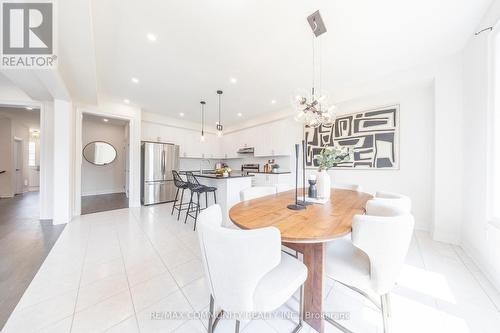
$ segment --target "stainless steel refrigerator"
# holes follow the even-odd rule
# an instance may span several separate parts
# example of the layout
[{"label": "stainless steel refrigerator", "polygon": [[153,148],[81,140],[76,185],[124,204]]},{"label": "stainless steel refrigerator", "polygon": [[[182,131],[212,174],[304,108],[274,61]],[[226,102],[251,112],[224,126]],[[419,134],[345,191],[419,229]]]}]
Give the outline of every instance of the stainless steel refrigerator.
[{"label": "stainless steel refrigerator", "polygon": [[175,199],[176,188],[173,181],[172,170],[178,170],[179,164],[179,146],[171,144],[158,143],[154,142],[142,142],[141,147],[141,174],[142,178],[141,189],[141,200],[143,205],[148,205],[172,201]]}]

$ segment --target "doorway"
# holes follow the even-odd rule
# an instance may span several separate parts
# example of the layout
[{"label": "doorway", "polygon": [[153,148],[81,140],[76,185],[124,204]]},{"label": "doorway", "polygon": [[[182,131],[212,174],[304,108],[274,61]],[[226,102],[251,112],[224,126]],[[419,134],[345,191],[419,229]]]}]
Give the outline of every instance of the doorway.
[{"label": "doorway", "polygon": [[125,208],[129,207],[128,189],[129,165],[129,121],[84,113],[82,117],[82,153],[81,176],[81,215]]}]

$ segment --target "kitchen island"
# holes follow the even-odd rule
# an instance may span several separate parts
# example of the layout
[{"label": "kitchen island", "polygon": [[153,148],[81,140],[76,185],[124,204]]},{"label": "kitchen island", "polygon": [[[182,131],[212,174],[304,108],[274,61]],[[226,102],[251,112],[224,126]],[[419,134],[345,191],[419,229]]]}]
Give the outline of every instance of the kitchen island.
[{"label": "kitchen island", "polygon": [[[233,172],[227,177],[218,176],[212,172],[207,172],[193,171],[193,173],[201,184],[217,188],[216,194],[217,198],[217,203],[221,206],[223,225],[227,227],[234,225],[229,218],[229,209],[236,204],[240,202],[240,191],[252,186],[251,180],[253,176],[245,173],[237,172]],[[213,194],[208,194],[208,205],[212,205],[214,202]],[[202,207],[205,207],[205,194],[200,199],[200,203]],[[181,176],[186,172],[180,172]],[[196,200],[194,196],[192,200]]]}]

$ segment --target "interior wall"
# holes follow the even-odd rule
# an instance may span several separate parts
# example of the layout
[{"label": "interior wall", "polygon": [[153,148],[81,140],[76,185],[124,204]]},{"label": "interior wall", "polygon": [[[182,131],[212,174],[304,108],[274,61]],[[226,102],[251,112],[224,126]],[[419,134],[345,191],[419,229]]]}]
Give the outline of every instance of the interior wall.
[{"label": "interior wall", "polygon": [[400,108],[400,125],[399,170],[329,170],[333,182],[351,184],[361,184],[364,190],[373,193],[379,190],[397,192],[407,195],[411,198],[416,222],[416,228],[428,230],[433,219],[432,202],[434,159],[433,155],[434,137],[434,87],[432,81],[417,85],[409,85],[397,89],[371,95],[338,104],[338,113],[350,113],[373,109],[377,107],[399,104]]},{"label": "interior wall", "polygon": [[[478,28],[482,28],[496,25],[493,32],[485,32],[476,37],[471,37],[463,52],[463,71],[464,75],[463,86],[464,119],[461,144],[463,149],[466,153],[461,161],[464,167],[464,179],[462,191],[464,204],[463,209],[463,222],[461,235],[462,245],[500,291],[500,246],[500,227],[489,221],[488,210],[488,186],[489,182],[488,173],[488,150],[489,144],[488,133],[492,109],[490,105],[495,88],[490,83],[490,79],[493,72],[493,41],[495,37],[500,38],[500,24],[496,23],[500,20],[500,2],[496,1],[492,6]],[[496,58],[500,57],[497,53]]]},{"label": "interior wall", "polygon": [[82,123],[82,143],[83,147],[89,143],[95,141],[102,141],[110,143],[117,150],[117,156],[114,162],[110,164],[102,166],[97,166],[84,159],[82,161],[82,196],[125,192],[125,179],[126,143],[125,126],[121,125],[116,125],[99,121],[94,119],[90,120],[84,117]]}]

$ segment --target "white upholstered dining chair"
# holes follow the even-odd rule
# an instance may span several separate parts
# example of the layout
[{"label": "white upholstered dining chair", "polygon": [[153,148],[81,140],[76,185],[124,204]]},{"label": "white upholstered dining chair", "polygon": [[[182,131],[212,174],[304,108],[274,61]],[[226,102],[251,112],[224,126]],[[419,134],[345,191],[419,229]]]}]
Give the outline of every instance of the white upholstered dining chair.
[{"label": "white upholstered dining chair", "polygon": [[254,199],[259,198],[264,196],[273,195],[277,193],[277,188],[274,186],[253,186],[255,187],[250,187],[240,191],[240,199],[241,201],[245,201]]},{"label": "white upholstered dining chair", "polygon": [[377,200],[383,202],[384,202],[390,205],[396,205],[402,208],[408,212],[411,212],[412,205],[411,200],[409,197],[398,193],[382,191],[377,191],[373,200]]},{"label": "white upholstered dining chair", "polygon": [[[370,299],[375,305],[381,309],[385,333],[389,331],[388,320],[390,313],[390,306],[389,293],[396,283],[397,277],[403,266],[411,240],[414,224],[413,216],[399,207],[375,200],[370,200],[367,205],[367,215],[356,215],[353,220],[352,231],[352,242],[347,239],[341,239],[330,242],[327,246],[327,258],[326,273],[328,277],[344,285]],[[352,332],[331,318],[327,318],[328,322],[345,332]],[[369,295],[377,295],[381,301],[374,299]]]},{"label": "white upholstered dining chair", "polygon": [[277,228],[271,227],[252,230],[235,230],[221,227],[222,218],[220,206],[216,204],[205,209],[198,217],[198,235],[206,278],[210,293],[210,315],[208,332],[212,333],[217,323],[219,315],[214,319],[214,303],[223,310],[236,318],[235,332],[239,332],[240,320],[257,313],[269,312],[281,307],[300,287],[300,301],[299,322],[293,332],[297,332],[302,327],[303,319],[303,284],[307,277],[307,268],[303,263],[292,257],[281,253],[281,237],[280,232]]}]

